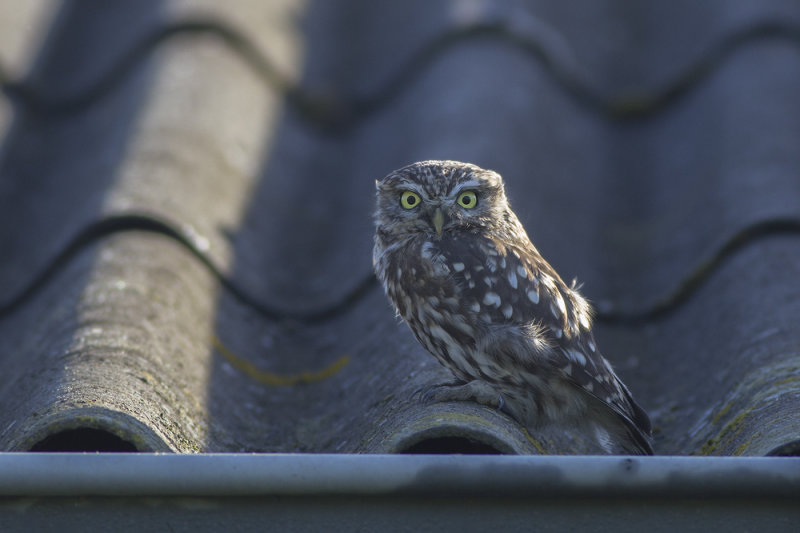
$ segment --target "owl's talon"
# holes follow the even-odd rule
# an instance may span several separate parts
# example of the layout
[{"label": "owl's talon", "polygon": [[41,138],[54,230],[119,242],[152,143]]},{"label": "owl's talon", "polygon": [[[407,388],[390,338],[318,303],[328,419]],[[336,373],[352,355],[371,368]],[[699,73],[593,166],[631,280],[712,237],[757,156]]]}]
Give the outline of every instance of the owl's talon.
[{"label": "owl's talon", "polygon": [[420,402],[424,405],[428,405],[435,402],[432,401],[435,396],[435,387],[431,387],[424,391],[420,396]]},{"label": "owl's talon", "polygon": [[420,397],[424,387],[419,387],[412,392],[410,396],[411,399],[416,399]]},{"label": "owl's talon", "polygon": [[[420,394],[420,399],[423,404],[438,403],[450,401],[473,401],[482,405],[502,409],[505,404],[503,397],[496,392],[491,386],[484,382],[477,380],[465,383],[461,382],[456,383],[435,385],[427,389]],[[418,389],[414,395],[423,390]]]},{"label": "owl's talon", "polygon": [[433,400],[436,394],[436,390],[440,388],[456,387],[463,383],[447,383],[429,386],[422,386],[416,389],[410,396],[411,400],[416,400],[423,404],[433,403]]},{"label": "owl's talon", "polygon": [[447,383],[424,387],[419,387],[411,397],[418,397],[420,402],[424,405],[435,403],[448,400],[448,390],[462,386],[463,386],[463,383]]}]

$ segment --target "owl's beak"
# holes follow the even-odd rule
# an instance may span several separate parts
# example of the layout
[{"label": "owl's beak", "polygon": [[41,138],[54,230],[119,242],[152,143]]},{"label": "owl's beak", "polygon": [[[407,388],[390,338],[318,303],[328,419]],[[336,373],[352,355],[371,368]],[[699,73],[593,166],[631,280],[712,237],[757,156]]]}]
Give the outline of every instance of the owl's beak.
[{"label": "owl's beak", "polygon": [[444,216],[441,208],[437,207],[433,215],[432,220],[436,233],[437,238],[441,238],[444,221]]}]

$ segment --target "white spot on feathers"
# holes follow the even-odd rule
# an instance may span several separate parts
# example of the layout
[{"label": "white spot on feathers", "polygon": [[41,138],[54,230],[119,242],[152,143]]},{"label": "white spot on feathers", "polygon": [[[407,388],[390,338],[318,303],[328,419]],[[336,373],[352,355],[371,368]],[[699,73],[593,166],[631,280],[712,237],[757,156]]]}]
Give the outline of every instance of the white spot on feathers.
[{"label": "white spot on feathers", "polygon": [[513,271],[509,271],[507,274],[507,278],[511,287],[516,290],[518,286],[518,283],[516,275]]},{"label": "white spot on feathers", "polygon": [[566,308],[565,303],[560,293],[561,292],[556,291],[555,294],[555,300],[558,310],[561,314],[561,316],[565,315],[566,311]]},{"label": "white spot on feathers", "polygon": [[527,291],[527,296],[530,301],[535,304],[539,304],[539,294],[537,290],[534,289],[532,290]]},{"label": "white spot on feathers", "polygon": [[573,362],[582,366],[586,366],[586,357],[579,351],[573,349],[565,350],[565,355]]},{"label": "white spot on feathers", "polygon": [[432,257],[433,251],[432,252],[433,245],[431,241],[426,241],[421,248],[421,257],[429,261]]},{"label": "white spot on feathers", "polygon": [[500,296],[496,293],[489,291],[484,295],[483,302],[484,305],[492,305],[498,308],[501,304],[501,300]]}]

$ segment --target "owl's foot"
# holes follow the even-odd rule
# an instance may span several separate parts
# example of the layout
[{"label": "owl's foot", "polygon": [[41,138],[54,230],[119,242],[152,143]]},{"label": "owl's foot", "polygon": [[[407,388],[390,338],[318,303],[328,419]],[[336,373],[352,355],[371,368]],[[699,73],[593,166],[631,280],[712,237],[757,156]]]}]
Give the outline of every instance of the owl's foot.
[{"label": "owl's foot", "polygon": [[502,410],[505,404],[503,397],[497,393],[495,389],[485,382],[476,380],[465,383],[455,383],[435,385],[422,392],[420,396],[422,402],[426,404],[450,401],[473,401],[480,404]]}]

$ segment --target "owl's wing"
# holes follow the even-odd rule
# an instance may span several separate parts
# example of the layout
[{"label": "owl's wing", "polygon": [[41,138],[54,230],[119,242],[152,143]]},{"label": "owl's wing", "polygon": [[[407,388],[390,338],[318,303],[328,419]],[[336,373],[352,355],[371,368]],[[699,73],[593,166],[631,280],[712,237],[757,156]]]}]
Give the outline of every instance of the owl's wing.
[{"label": "owl's wing", "polygon": [[[621,418],[643,450],[653,452],[646,437],[651,431],[650,420],[598,350],[591,329],[591,310],[587,302],[574,290],[567,286],[555,271],[529,242],[519,245],[481,235],[472,234],[458,236],[441,246],[442,260],[450,267],[452,279],[459,287],[464,306],[475,312],[484,324],[527,327],[530,336],[528,350],[519,348],[519,339],[497,339],[484,347],[500,360],[531,358],[531,366],[547,367],[571,384],[604,404]],[[548,350],[542,350],[542,345],[550,346]]]},{"label": "owl's wing", "polygon": [[484,324],[527,324],[534,321],[545,328],[545,334],[556,343],[578,337],[581,332],[591,331],[591,311],[588,303],[573,290],[569,288],[529,241],[513,244],[482,234],[465,232],[438,243],[437,250],[440,255],[436,260],[446,268],[450,278],[458,287],[458,293],[466,309],[471,310]]},{"label": "owl's wing", "polygon": [[[519,334],[511,333],[508,327],[496,329],[483,344],[483,349],[488,357],[497,361],[517,361],[521,372],[526,372],[531,384],[546,385],[549,380],[570,384],[582,393],[594,398],[596,407],[605,407],[593,410],[596,416],[611,416],[621,423],[634,446],[629,452],[653,455],[653,450],[649,438],[651,431],[651,422],[646,412],[636,403],[627,387],[616,375],[607,361],[597,352],[581,351],[574,346],[568,349],[562,344],[550,345],[549,349],[542,351],[540,339],[536,338],[521,339]],[[539,409],[545,409],[548,403],[564,401],[564,398],[544,397],[539,399]]]},{"label": "owl's wing", "polygon": [[644,452],[652,455],[653,451],[648,438],[652,431],[650,418],[633,398],[629,390],[613,371],[609,363],[596,349],[592,350],[586,346],[590,343],[594,346],[593,334],[588,332],[572,342],[570,346],[560,345],[554,351],[549,361],[562,372],[567,381],[605,405],[618,415],[628,429],[628,433]]}]

